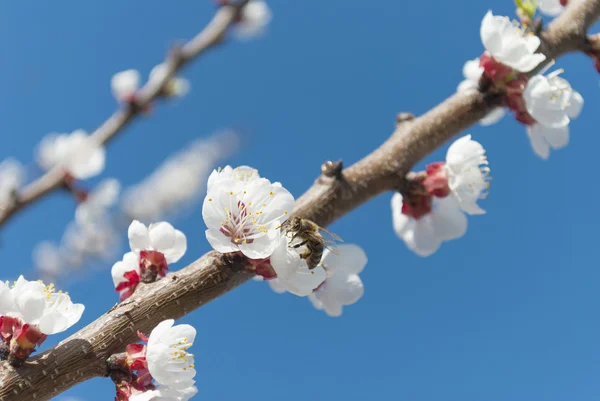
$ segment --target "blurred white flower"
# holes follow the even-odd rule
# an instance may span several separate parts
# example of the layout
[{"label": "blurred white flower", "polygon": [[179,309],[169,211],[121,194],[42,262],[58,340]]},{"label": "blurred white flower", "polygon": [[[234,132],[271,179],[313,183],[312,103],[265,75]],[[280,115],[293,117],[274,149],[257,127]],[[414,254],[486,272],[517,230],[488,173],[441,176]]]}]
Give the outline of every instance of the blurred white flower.
[{"label": "blurred white flower", "polygon": [[183,208],[197,200],[204,191],[207,177],[214,165],[237,149],[239,139],[236,134],[230,131],[215,134],[212,138],[197,140],[185,148],[185,150],[172,156],[164,162],[148,177],[143,181],[125,191],[122,199],[121,208],[128,218],[146,221],[158,220],[175,213],[180,213]]},{"label": "blurred white flower", "polygon": [[33,259],[36,269],[46,278],[55,278],[63,271],[67,269],[66,264],[59,248],[54,244],[48,241],[44,241],[38,244],[37,244],[33,251]]},{"label": "blurred white flower", "polygon": [[138,71],[134,69],[128,69],[114,74],[111,80],[111,90],[114,97],[120,102],[129,102],[134,100],[135,95],[140,86],[141,77]]},{"label": "blurred white flower", "polygon": [[61,243],[61,247],[65,250],[64,254],[69,260],[72,265],[79,265],[83,263],[83,259],[90,256],[92,257],[109,258],[113,256],[119,239],[119,236],[115,229],[109,222],[103,221],[97,221],[92,224],[79,224],[76,222],[69,224],[63,236]]},{"label": "blurred white flower", "polygon": [[75,219],[80,224],[91,224],[106,219],[107,215],[107,210],[117,202],[120,190],[120,184],[118,180],[114,179],[105,179],[92,190],[83,201],[78,204],[75,213]]},{"label": "blurred white flower", "polygon": [[486,49],[497,61],[518,71],[523,72],[528,72],[532,70],[546,59],[545,55],[536,52],[541,42],[537,36],[526,34],[507,17],[499,16],[494,16],[491,11],[488,11],[482,20],[480,32],[481,39]]},{"label": "blurred white flower", "polygon": [[[191,86],[189,80],[179,77],[173,77],[166,83],[164,91],[167,96],[175,96],[180,97],[186,95],[189,91]],[[166,74],[166,66],[163,64],[159,64],[152,69],[149,75],[149,79],[152,81],[156,80],[157,81],[164,79]]]},{"label": "blurred white flower", "polygon": [[564,11],[567,1],[568,0],[538,0],[538,7],[540,11],[544,14],[551,16],[557,16]]},{"label": "blurred white flower", "polygon": [[63,169],[76,179],[85,179],[93,177],[101,173],[105,166],[105,148],[82,130],[77,130],[70,134],[51,134],[44,137],[38,146],[36,155],[38,164],[45,170],[49,170],[58,166]]},{"label": "blurred white flower", "polygon": [[24,168],[21,163],[14,159],[10,158],[0,162],[0,206],[9,204],[13,199],[13,193],[22,186],[26,176]]},{"label": "blurred white flower", "polygon": [[267,3],[262,0],[250,0],[250,2],[242,9],[240,22],[236,26],[236,32],[239,37],[247,39],[257,37],[264,33],[268,25],[272,19],[272,13]]},{"label": "blurred white flower", "polygon": [[[463,67],[463,75],[465,79],[458,85],[457,92],[473,92],[478,91],[479,82],[484,70],[480,65],[480,59],[477,58],[472,60],[468,60]],[[504,107],[500,106],[495,108],[479,121],[481,125],[486,126],[494,124],[501,120],[505,113]]]},{"label": "blurred white flower", "polygon": [[336,255],[326,248],[322,258],[322,264],[327,274],[327,278],[314,292],[309,295],[309,299],[315,308],[322,310],[328,315],[334,317],[341,316],[343,307],[356,303],[362,296],[364,292],[364,287],[359,275],[367,264],[367,257],[363,249],[356,245],[348,244],[338,245],[338,255]]}]

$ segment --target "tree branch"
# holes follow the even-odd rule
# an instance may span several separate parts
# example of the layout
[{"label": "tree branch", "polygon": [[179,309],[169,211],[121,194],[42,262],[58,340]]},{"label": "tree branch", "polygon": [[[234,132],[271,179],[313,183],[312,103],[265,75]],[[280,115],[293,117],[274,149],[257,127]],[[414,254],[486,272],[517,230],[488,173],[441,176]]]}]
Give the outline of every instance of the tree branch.
[{"label": "tree branch", "polygon": [[[46,401],[76,384],[94,377],[107,375],[106,360],[110,355],[123,351],[126,344],[137,341],[136,330],[147,332],[165,318],[179,318],[247,281],[252,275],[246,271],[247,262],[241,257],[210,252],[187,267],[153,284],[140,285],[132,297],[115,307],[88,326],[49,350],[28,360],[22,368],[14,369],[5,362],[0,363],[0,401]],[[462,131],[477,122],[491,110],[498,100],[486,94],[465,94],[454,95],[419,118],[406,114],[399,115],[396,131],[382,146],[360,161],[339,173],[334,163],[323,168],[324,173],[304,195],[298,199],[293,213],[325,226],[378,194],[401,187],[405,176],[417,162]],[[551,24],[543,36],[545,43],[543,50],[549,58],[555,58],[565,52],[575,51],[585,36],[585,29],[600,16],[600,0],[587,0],[572,6]]]},{"label": "tree branch", "polygon": [[[232,5],[225,5],[221,6],[209,24],[195,37],[180,48],[174,48],[165,61],[165,75],[159,80],[149,80],[138,92],[134,103],[126,105],[112,114],[104,123],[91,134],[92,138],[101,144],[105,144],[121,131],[155,100],[161,96],[166,83],[189,62],[203,54],[208,50],[221,43],[227,30],[235,21],[242,7],[246,5],[249,0],[244,0]],[[65,172],[58,167],[49,171],[17,192],[12,203],[0,210],[0,226],[7,222],[10,217],[54,191],[63,187],[65,183]]]}]

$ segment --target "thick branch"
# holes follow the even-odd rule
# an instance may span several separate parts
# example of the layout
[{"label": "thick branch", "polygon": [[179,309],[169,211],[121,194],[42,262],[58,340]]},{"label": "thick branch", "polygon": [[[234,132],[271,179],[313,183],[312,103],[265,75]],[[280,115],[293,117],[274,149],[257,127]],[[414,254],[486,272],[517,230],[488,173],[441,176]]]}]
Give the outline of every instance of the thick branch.
[{"label": "thick branch", "polygon": [[[136,330],[148,332],[164,318],[178,318],[236,287],[250,278],[250,274],[245,272],[244,259],[232,260],[215,252],[210,252],[191,265],[153,284],[141,286],[131,298],[111,310],[91,324],[53,348],[27,361],[23,367],[16,370],[4,362],[0,366],[0,401],[46,401],[76,384],[94,377],[106,375],[106,358],[114,353],[122,352],[126,344],[137,341]],[[482,94],[456,94],[417,119],[407,114],[400,115],[396,131],[381,147],[360,161],[338,174],[336,168],[325,168],[325,172],[297,202],[294,214],[309,218],[320,225],[325,226],[373,197],[386,191],[400,188],[403,178],[418,161],[487,114],[496,103],[496,99]],[[580,27],[588,27],[600,14],[600,0],[587,0],[573,6],[551,24],[544,36],[546,55],[554,58],[565,52],[577,50],[585,33]]]},{"label": "thick branch", "polygon": [[[109,141],[132,121],[156,99],[161,96],[165,85],[185,64],[198,57],[222,41],[227,30],[235,21],[239,11],[249,0],[245,0],[233,5],[225,5],[219,8],[211,22],[195,37],[182,47],[173,49],[165,61],[166,66],[166,74],[159,80],[150,80],[139,90],[134,104],[126,105],[114,113],[98,128],[91,134],[92,138],[103,145]],[[11,217],[26,207],[41,199],[53,191],[62,187],[65,183],[64,171],[58,167],[49,171],[19,191],[16,195],[13,202],[0,210],[0,227]]]}]

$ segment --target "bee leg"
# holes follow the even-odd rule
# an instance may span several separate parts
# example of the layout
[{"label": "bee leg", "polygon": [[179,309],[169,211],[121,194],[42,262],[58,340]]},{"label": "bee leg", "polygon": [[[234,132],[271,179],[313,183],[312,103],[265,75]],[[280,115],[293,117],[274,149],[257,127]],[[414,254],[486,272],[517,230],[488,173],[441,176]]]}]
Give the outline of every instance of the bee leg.
[{"label": "bee leg", "polygon": [[302,242],[291,246],[293,248],[298,248],[307,244],[308,242],[308,240],[306,240]]}]

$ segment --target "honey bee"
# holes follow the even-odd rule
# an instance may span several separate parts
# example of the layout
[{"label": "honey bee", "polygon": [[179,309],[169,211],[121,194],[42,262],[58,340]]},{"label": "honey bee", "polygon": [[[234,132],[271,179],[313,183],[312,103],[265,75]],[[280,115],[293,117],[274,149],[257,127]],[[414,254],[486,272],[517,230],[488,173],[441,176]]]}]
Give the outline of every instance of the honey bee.
[{"label": "honey bee", "polygon": [[[335,241],[344,242],[339,236],[319,226],[315,223],[307,219],[303,219],[299,217],[293,217],[285,222],[282,226],[282,230],[285,230],[286,235],[291,232],[290,247],[297,248],[305,245],[306,249],[299,257],[305,260],[310,270],[318,266],[321,260],[325,247],[333,253],[337,255],[335,248]],[[321,233],[325,233],[329,235],[333,240],[324,237]],[[292,245],[292,242],[298,237],[301,241]]]}]

